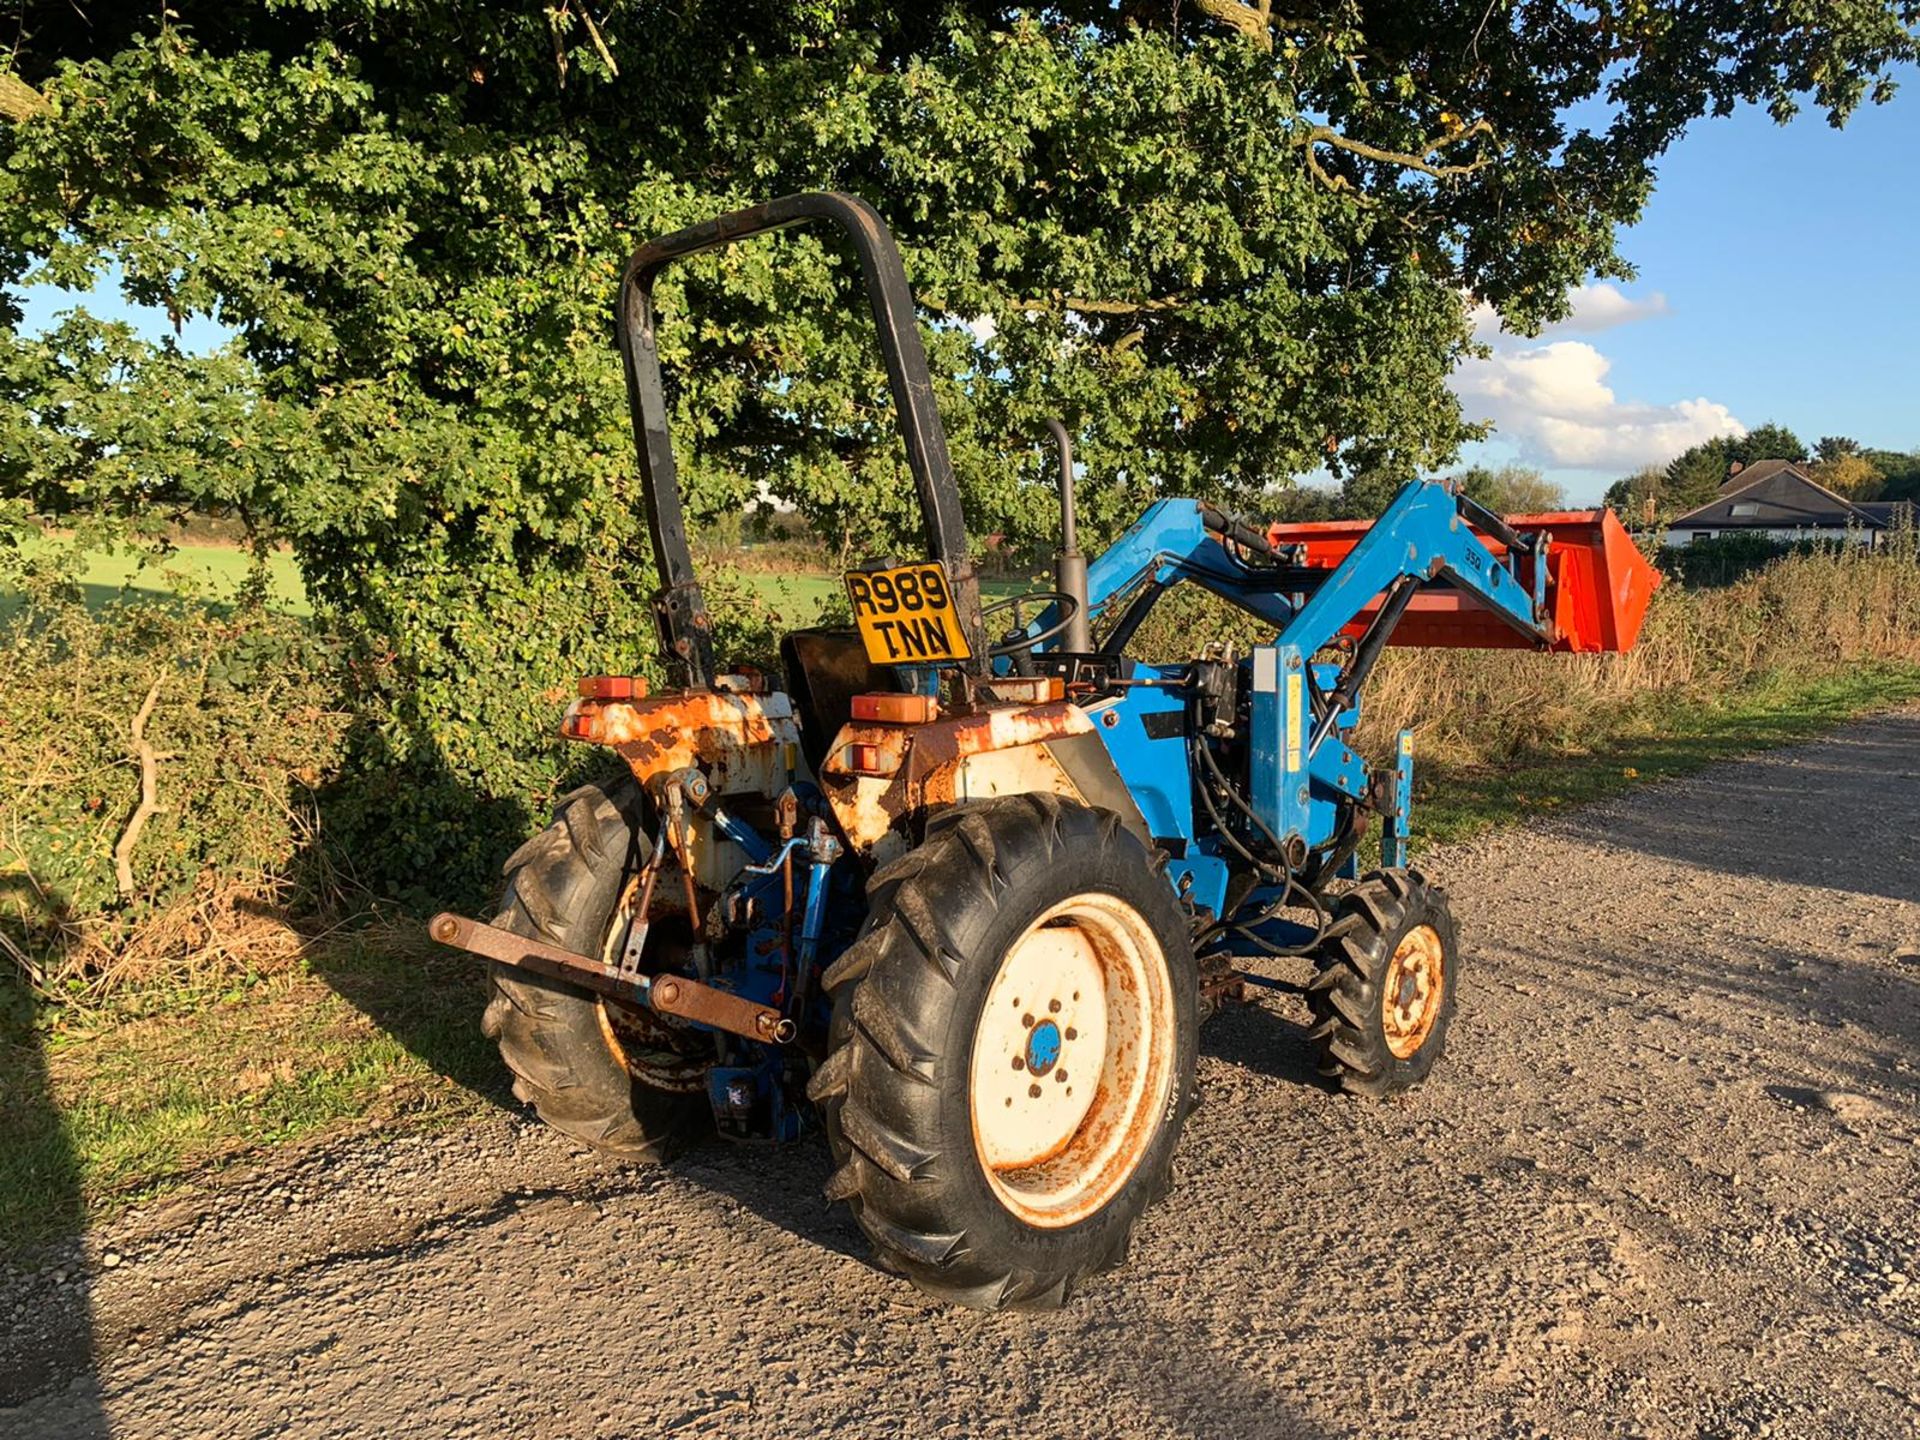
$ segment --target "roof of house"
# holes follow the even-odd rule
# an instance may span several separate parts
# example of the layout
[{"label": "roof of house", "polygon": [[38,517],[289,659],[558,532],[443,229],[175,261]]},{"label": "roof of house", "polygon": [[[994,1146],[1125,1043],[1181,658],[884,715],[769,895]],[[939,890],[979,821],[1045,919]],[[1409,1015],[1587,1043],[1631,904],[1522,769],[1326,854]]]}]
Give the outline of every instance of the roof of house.
[{"label": "roof of house", "polygon": [[1769,460],[1754,463],[1733,475],[1714,500],[1675,518],[1668,527],[1685,529],[1800,528],[1844,529],[1853,526],[1884,528],[1887,522],[1814,481],[1793,462]]},{"label": "roof of house", "polygon": [[1769,459],[1754,462],[1746,466],[1733,469],[1720,486],[1720,493],[1726,494],[1762,480],[1770,479],[1786,470],[1796,468],[1795,462],[1783,459]]},{"label": "roof of house", "polygon": [[1886,527],[1920,522],[1920,506],[1909,500],[1855,502],[1855,508]]}]

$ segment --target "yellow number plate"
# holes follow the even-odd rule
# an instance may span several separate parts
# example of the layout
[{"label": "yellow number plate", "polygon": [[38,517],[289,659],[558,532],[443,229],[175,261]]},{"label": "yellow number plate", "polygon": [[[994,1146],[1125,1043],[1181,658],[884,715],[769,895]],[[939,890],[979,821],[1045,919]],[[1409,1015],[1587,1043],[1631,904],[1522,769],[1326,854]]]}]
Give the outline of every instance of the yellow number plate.
[{"label": "yellow number plate", "polygon": [[868,657],[876,664],[929,663],[970,658],[971,652],[957,618],[943,566],[937,563],[920,563],[876,571],[850,572],[844,576],[852,611]]}]

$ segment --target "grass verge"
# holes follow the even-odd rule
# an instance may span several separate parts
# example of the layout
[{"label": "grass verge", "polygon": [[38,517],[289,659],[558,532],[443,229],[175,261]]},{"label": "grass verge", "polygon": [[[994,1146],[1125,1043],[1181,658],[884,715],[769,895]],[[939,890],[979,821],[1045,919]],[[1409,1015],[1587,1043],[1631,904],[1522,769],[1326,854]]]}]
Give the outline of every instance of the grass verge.
[{"label": "grass verge", "polygon": [[0,991],[0,1016],[0,1254],[59,1237],[128,1204],[160,1196],[254,1151],[371,1124],[409,1129],[446,1122],[507,1098],[504,1080],[477,1025],[483,997],[479,968],[406,932],[384,928],[326,940],[292,966],[236,980],[218,995],[153,988],[134,989],[91,1011],[64,1008],[39,1024],[17,990]]},{"label": "grass verge", "polygon": [[1415,846],[1457,841],[1534,814],[1604,799],[1639,783],[1684,775],[1721,760],[1806,739],[1857,717],[1920,699],[1920,665],[1904,662],[1868,662],[1848,671],[1811,677],[1777,674],[1760,677],[1710,705],[1673,695],[1633,716],[1630,730],[1573,754],[1527,757],[1500,764],[1417,763],[1413,835]]}]

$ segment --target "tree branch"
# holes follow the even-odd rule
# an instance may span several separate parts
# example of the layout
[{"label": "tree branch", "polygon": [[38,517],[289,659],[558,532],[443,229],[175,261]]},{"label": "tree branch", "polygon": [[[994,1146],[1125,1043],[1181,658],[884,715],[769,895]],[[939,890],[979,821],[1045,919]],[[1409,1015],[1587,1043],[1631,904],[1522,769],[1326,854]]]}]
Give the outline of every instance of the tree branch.
[{"label": "tree branch", "polygon": [[[1186,0],[1205,17],[1228,27],[1262,50],[1272,52],[1274,33],[1318,32],[1325,28],[1325,20],[1304,16],[1275,14],[1273,0]],[[1176,19],[1183,0],[1173,0],[1171,11]]]},{"label": "tree branch", "polygon": [[15,123],[25,123],[51,112],[52,106],[39,92],[10,73],[0,72],[0,115]]},{"label": "tree branch", "polygon": [[1026,312],[1042,312],[1065,309],[1086,314],[1124,316],[1146,312],[1169,311],[1182,308],[1188,303],[1184,297],[1166,297],[1135,301],[1090,299],[1057,296],[1014,301],[1011,308]]},{"label": "tree branch", "polygon": [[136,883],[131,864],[132,851],[146,823],[157,810],[157,756],[146,739],[145,731],[165,679],[164,674],[154,681],[131,724],[130,732],[140,771],[140,799],[113,850],[118,892],[124,898],[133,895]]},{"label": "tree branch", "polygon": [[607,67],[611,76],[618,77],[620,72],[616,63],[587,4],[582,4],[581,15],[592,42],[597,52]]},{"label": "tree branch", "polygon": [[1416,171],[1435,178],[1455,178],[1473,173],[1492,163],[1496,156],[1484,154],[1465,164],[1434,164],[1434,158],[1444,149],[1476,135],[1494,133],[1491,123],[1483,118],[1469,125],[1457,126],[1428,142],[1417,152],[1391,150],[1345,136],[1327,126],[1314,126],[1298,141],[1306,150],[1309,170],[1332,190],[1352,188],[1345,177],[1331,176],[1319,163],[1313,152],[1315,146],[1322,144],[1378,162]]},{"label": "tree branch", "polygon": [[1236,30],[1245,38],[1262,50],[1271,51],[1273,46],[1271,28],[1273,21],[1272,0],[1190,0],[1193,5],[1203,16]]}]

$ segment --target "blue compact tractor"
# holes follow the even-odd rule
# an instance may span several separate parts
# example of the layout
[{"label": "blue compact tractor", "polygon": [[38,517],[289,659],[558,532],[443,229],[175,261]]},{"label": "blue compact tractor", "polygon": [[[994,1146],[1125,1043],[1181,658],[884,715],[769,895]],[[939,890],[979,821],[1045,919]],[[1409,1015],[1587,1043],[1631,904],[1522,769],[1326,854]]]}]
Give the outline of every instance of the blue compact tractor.
[{"label": "blue compact tractor", "polygon": [[[485,1026],[514,1076],[515,1092],[558,1130],[620,1158],[657,1161],[699,1134],[789,1141],[823,1128],[835,1165],[826,1193],[848,1204],[885,1265],[937,1297],[981,1308],[1057,1305],[1082,1278],[1121,1261],[1135,1220],[1162,1193],[1195,1091],[1198,1024],[1243,984],[1243,955],[1310,957],[1311,1053],[1339,1089],[1384,1098],[1422,1082],[1443,1050],[1455,1004],[1461,957],[1445,894],[1406,862],[1412,743],[1371,759],[1351,746],[1364,685],[1387,644],[1492,645],[1598,652],[1632,645],[1655,578],[1609,513],[1499,518],[1439,484],[1411,482],[1372,524],[1267,525],[1195,499],[1163,499],[1090,562],[1075,548],[1067,433],[1059,428],[1065,530],[1053,590],[983,605],[905,272],[888,229],[861,200],[818,192],[789,196],[649,242],[626,265],[617,319],[660,586],[653,603],[674,689],[619,675],[583,679],[562,734],[616,752],[629,773],[565,797],[551,825],[507,860],[504,901],[490,925],[445,913],[431,933],[492,962]],[[853,624],[785,635],[778,678],[720,665],[685,532],[656,343],[655,278],[668,263],[763,232],[812,221],[840,227],[858,255],[925,524],[925,558],[865,565],[845,576]],[[1132,659],[1128,642],[1169,588],[1198,585],[1264,620],[1273,637],[1242,655],[1212,644],[1178,665]],[[1376,822],[1380,867],[1361,875],[1355,857]]]}]

